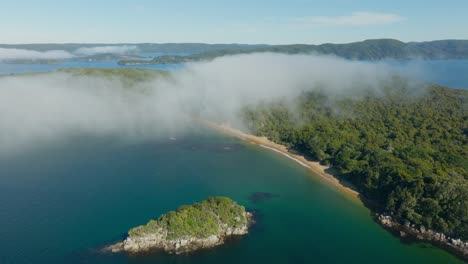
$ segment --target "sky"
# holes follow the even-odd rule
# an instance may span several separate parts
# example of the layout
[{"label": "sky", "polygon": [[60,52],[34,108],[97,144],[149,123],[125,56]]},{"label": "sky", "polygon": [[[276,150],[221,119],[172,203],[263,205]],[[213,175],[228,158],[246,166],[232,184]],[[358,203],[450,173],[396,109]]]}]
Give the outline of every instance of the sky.
[{"label": "sky", "polygon": [[213,43],[278,44],[302,43],[306,44],[343,43],[379,38],[392,38],[404,41],[425,41],[443,39],[468,39],[468,0],[395,0],[389,1],[361,0],[329,0],[325,1],[283,0],[238,0],[234,1],[208,0],[189,1],[171,0],[134,0],[130,1],[108,0],[40,0],[1,0],[0,17],[0,43],[12,44],[19,43],[138,43],[146,42],[159,43],[186,42]]}]

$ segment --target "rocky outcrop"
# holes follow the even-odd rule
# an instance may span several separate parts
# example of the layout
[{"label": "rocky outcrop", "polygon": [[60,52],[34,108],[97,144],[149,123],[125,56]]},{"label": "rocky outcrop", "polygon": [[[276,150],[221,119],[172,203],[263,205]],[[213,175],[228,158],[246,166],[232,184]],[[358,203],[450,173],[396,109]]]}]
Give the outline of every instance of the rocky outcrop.
[{"label": "rocky outcrop", "polygon": [[170,212],[160,217],[156,220],[152,220],[145,225],[134,228],[129,231],[129,236],[122,242],[104,248],[104,251],[116,253],[117,252],[125,252],[131,254],[136,254],[156,250],[161,250],[173,254],[177,254],[184,253],[206,248],[211,248],[223,244],[227,238],[234,236],[247,235],[249,226],[253,221],[253,217],[252,213],[245,211],[244,207],[238,205],[227,197],[212,197],[200,203],[196,203],[190,206],[184,206],[175,211]]},{"label": "rocky outcrop", "polygon": [[417,226],[407,221],[403,224],[399,222],[396,218],[389,214],[379,214],[377,217],[378,222],[385,227],[393,231],[396,231],[399,236],[403,238],[411,238],[416,240],[421,241],[429,242],[433,244],[444,248],[466,260],[468,260],[468,242],[445,235],[445,234],[433,231],[422,226]]},{"label": "rocky outcrop", "polygon": [[[114,248],[113,252],[124,251],[133,254],[155,250],[162,250],[169,253],[179,254],[194,251],[205,248],[211,248],[223,244],[228,237],[248,234],[248,223],[242,226],[237,228],[225,227],[220,230],[218,234],[212,234],[205,238],[191,237],[190,236],[173,239],[168,239],[166,231],[161,229],[159,232],[139,237],[129,237],[126,239],[115,248]],[[246,217],[250,219],[252,218],[252,214],[247,212],[246,213]]]}]

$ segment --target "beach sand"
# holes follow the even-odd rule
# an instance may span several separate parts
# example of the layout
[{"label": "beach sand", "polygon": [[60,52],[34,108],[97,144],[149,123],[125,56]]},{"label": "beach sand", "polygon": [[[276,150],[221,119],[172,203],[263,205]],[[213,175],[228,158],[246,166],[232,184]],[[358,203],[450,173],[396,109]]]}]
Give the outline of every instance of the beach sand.
[{"label": "beach sand", "polygon": [[228,125],[213,123],[214,122],[202,121],[208,126],[225,134],[236,137],[267,149],[274,151],[287,157],[297,162],[312,172],[312,175],[319,177],[323,181],[349,196],[357,199],[359,198],[359,194],[350,184],[341,182],[335,176],[325,171],[329,168],[322,165],[318,162],[307,160],[304,156],[291,152],[286,146],[272,142],[267,137],[260,137],[245,133]]}]

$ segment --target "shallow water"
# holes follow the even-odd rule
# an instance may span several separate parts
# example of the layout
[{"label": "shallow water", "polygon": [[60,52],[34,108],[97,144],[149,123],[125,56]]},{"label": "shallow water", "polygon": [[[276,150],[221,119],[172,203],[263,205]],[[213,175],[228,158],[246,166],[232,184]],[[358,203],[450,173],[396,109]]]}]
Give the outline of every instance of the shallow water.
[{"label": "shallow water", "polygon": [[[116,139],[80,138],[58,146],[48,146],[29,153],[0,159],[0,257],[1,263],[351,263],[463,263],[450,254],[426,244],[404,244],[373,222],[367,209],[358,202],[338,192],[311,175],[302,166],[279,154],[214,132],[200,131],[188,136],[179,136],[173,141],[169,137],[153,141],[125,143]],[[128,229],[143,223],[183,204],[190,204],[214,195],[226,195],[255,212],[258,223],[247,236],[229,241],[221,247],[192,254],[175,256],[158,253],[143,256],[109,255],[98,253],[97,248],[122,239]],[[259,195],[263,199],[251,199]]]}]

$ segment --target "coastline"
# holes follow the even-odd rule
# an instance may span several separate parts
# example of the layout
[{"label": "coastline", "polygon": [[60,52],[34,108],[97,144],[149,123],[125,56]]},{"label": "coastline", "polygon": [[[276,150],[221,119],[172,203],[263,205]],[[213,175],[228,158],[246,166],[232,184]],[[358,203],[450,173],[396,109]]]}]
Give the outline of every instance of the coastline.
[{"label": "coastline", "polygon": [[[362,202],[359,192],[342,183],[334,176],[326,172],[327,167],[322,165],[318,162],[308,160],[302,155],[293,152],[283,145],[271,141],[267,138],[252,135],[231,127],[230,125],[219,124],[207,121],[201,121],[207,126],[224,134],[236,137],[255,145],[276,152],[293,160],[301,165],[311,172],[311,174],[349,197]],[[388,230],[397,237],[401,239],[430,243],[449,252],[466,261],[468,257],[468,243],[431,230],[425,230],[424,227],[418,227],[414,226],[408,227],[400,223],[388,215],[384,214],[377,214],[374,220],[384,228]]]},{"label": "coastline", "polygon": [[422,226],[417,226],[409,222],[403,224],[390,214],[381,213],[376,215],[375,219],[378,223],[397,237],[399,237],[401,241],[416,242],[426,242],[443,249],[449,252],[465,261],[468,261],[468,243],[458,238],[454,238],[442,233],[437,232],[426,228]]},{"label": "coastline", "polygon": [[203,249],[213,248],[225,243],[226,239],[236,236],[242,236],[249,233],[249,228],[254,222],[252,212],[243,212],[247,220],[245,224],[239,227],[227,227],[225,228],[217,234],[212,234],[205,238],[200,238],[195,236],[187,237],[180,237],[172,239],[167,238],[168,231],[161,229],[154,233],[149,233],[142,236],[134,237],[127,237],[124,241],[109,245],[102,248],[101,251],[105,253],[119,253],[124,252],[131,255],[143,254],[154,251],[162,251],[170,254],[174,254],[178,255],[184,253],[188,253]]},{"label": "coastline", "polygon": [[333,187],[337,190],[346,195],[360,201],[359,192],[341,182],[334,176],[326,171],[329,168],[320,164],[319,162],[307,160],[304,156],[293,152],[283,145],[271,141],[267,138],[252,135],[231,127],[229,125],[219,124],[207,121],[202,121],[205,125],[223,133],[224,134],[236,137],[255,145],[278,153],[298,163],[304,167],[316,177],[326,183]]}]

